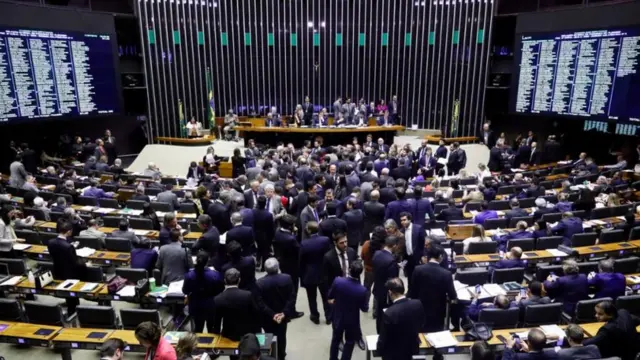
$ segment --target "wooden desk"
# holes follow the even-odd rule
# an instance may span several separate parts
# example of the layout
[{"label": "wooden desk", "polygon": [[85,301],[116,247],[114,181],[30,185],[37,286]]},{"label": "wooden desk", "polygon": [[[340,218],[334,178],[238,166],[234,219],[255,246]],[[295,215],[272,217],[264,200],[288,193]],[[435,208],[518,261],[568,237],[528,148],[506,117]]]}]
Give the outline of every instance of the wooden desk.
[{"label": "wooden desk", "polygon": [[463,240],[471,236],[473,230],[474,224],[462,224],[460,225],[449,225],[446,234],[447,240],[453,240],[457,241],[459,240]]},{"label": "wooden desk", "polygon": [[594,257],[597,255],[602,255],[623,254],[629,252],[634,252],[638,250],[637,247],[627,242],[618,242],[620,243],[601,244],[590,246],[572,248],[581,256],[584,257]]},{"label": "wooden desk", "polygon": [[83,298],[95,300],[101,296],[105,296],[109,294],[108,289],[105,283],[98,283],[98,286],[94,289],[90,291],[81,291],[82,287],[89,283],[81,281],[68,289],[61,290],[56,288],[59,285],[64,282],[61,280],[55,280],[50,284],[40,289],[36,289],[34,283],[26,279],[15,285],[15,289],[19,292],[26,293],[37,293],[59,297],[68,298]]},{"label": "wooden desk", "polygon": [[[98,250],[91,255],[83,258],[94,262],[98,264],[111,265],[126,265],[130,263],[130,253],[100,250]],[[46,260],[50,259],[47,246],[41,245],[31,245],[32,246],[29,248],[22,251],[28,257],[40,260]]]},{"label": "wooden desk", "polygon": [[[598,322],[594,323],[580,324],[580,326],[585,332],[588,336],[593,337],[597,334],[598,330],[606,323],[603,322]],[[636,332],[640,332],[640,326],[636,327]]]},{"label": "wooden desk", "polygon": [[[502,259],[500,257],[498,254],[476,254],[472,255],[458,255],[454,257],[454,261],[457,266],[472,265],[476,263],[489,263],[496,262]],[[537,250],[531,251],[523,252],[523,256],[522,260],[526,263],[532,263],[544,261],[548,261],[550,259],[554,259],[557,257],[546,250]]]},{"label": "wooden desk", "polygon": [[63,327],[24,323],[15,323],[10,326],[0,333],[0,338],[5,342],[15,344],[20,344],[44,347],[49,347],[49,341],[56,336]]},{"label": "wooden desk", "polygon": [[334,127],[316,128],[310,127],[306,128],[298,127],[252,127],[240,126],[236,127],[236,130],[249,132],[268,133],[309,133],[321,135],[335,133],[360,133],[396,131],[404,131],[406,127],[399,125],[395,125],[391,126],[386,126],[358,127],[353,128],[341,127]]},{"label": "wooden desk", "polygon": [[[209,145],[215,140],[215,136],[211,135],[205,135],[207,136],[196,138],[186,138],[164,137],[156,137],[156,141],[159,142],[167,143],[171,145],[194,146],[198,146]],[[207,131],[207,129],[202,129],[203,133]]]},{"label": "wooden desk", "polygon": [[[80,328],[62,328],[52,340],[54,344],[59,343],[71,343],[70,348],[78,348],[80,344],[96,344],[99,346],[110,337],[114,330],[102,329]],[[102,335],[99,338],[98,335]]]}]

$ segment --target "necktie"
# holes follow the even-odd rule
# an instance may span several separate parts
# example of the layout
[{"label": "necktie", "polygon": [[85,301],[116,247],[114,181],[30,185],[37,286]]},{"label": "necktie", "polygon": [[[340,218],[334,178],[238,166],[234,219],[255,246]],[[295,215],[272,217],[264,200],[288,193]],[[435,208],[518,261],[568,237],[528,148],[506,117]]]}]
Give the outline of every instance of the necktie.
[{"label": "necktie", "polygon": [[318,216],[316,210],[312,210],[314,217],[316,221],[317,223],[319,219],[318,220]]},{"label": "necktie", "polygon": [[345,259],[345,253],[343,250],[340,254],[340,259],[343,275],[344,276],[346,277],[348,272],[347,262]]},{"label": "necktie", "polygon": [[257,207],[257,193],[255,192],[253,192],[253,196],[254,202],[253,206],[254,208]]}]

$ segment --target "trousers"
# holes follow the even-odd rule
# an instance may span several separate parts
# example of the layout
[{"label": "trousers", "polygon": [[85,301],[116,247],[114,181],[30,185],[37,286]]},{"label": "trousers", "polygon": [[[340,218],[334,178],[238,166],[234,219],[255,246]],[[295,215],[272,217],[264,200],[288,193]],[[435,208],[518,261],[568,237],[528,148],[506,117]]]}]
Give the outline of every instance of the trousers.
[{"label": "trousers", "polygon": [[326,284],[319,284],[317,285],[306,285],[307,296],[310,312],[311,317],[315,318],[319,318],[318,306],[317,305],[317,294],[319,290],[323,307],[326,320],[331,318],[331,309],[327,301],[328,288]]}]

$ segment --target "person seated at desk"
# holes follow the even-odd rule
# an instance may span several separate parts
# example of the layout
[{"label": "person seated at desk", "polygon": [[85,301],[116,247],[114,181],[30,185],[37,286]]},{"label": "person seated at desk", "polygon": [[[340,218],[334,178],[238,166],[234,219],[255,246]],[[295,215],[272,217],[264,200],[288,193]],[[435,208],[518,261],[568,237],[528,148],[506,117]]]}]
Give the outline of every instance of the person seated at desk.
[{"label": "person seated at desk", "polygon": [[554,208],[554,212],[559,212],[563,213],[565,212],[569,212],[573,210],[573,203],[568,201],[569,195],[568,193],[562,193],[562,192],[557,195],[558,201]]},{"label": "person seated at desk", "polygon": [[470,304],[466,311],[468,318],[474,321],[478,321],[479,314],[482,309],[490,309],[507,310],[511,308],[517,307],[517,304],[515,302],[511,302],[506,295],[497,295],[492,303],[484,302],[486,303],[479,303],[478,298],[479,294],[475,293],[472,295],[473,299]]},{"label": "person seated at desk", "polygon": [[95,169],[96,171],[101,173],[106,172],[110,171],[109,170],[108,160],[106,155],[101,155],[98,159],[97,163],[95,165]]},{"label": "person seated at desk", "polygon": [[147,167],[143,172],[143,176],[147,177],[151,177],[153,179],[157,179],[161,178],[162,175],[159,169],[154,162],[149,162]]},{"label": "person seated at desk", "polygon": [[101,231],[98,230],[100,227],[97,220],[96,219],[92,219],[87,222],[88,227],[86,230],[82,230],[79,234],[80,237],[95,238],[100,239],[103,247],[105,246],[105,242],[106,234]]},{"label": "person seated at desk", "polygon": [[175,350],[169,341],[162,336],[163,331],[158,324],[150,321],[146,321],[139,324],[136,328],[134,334],[139,343],[146,349],[145,360],[177,360],[177,356]]},{"label": "person seated at desk", "polygon": [[505,251],[509,240],[520,239],[533,239],[533,233],[527,230],[527,225],[526,221],[518,221],[516,224],[516,230],[508,233],[504,235],[500,235],[496,234],[494,237],[494,241],[498,242],[498,249],[501,251]]},{"label": "person seated at desk", "polygon": [[599,262],[598,269],[599,267],[599,273],[590,273],[588,276],[589,285],[595,288],[596,290],[595,298],[600,298],[611,297],[614,301],[620,296],[625,295],[626,281],[625,276],[620,273],[614,273],[614,259],[606,259]]},{"label": "person seated at desk", "polygon": [[171,183],[165,185],[165,191],[159,193],[156,197],[156,201],[165,203],[169,204],[169,212],[175,211],[180,208],[180,204],[177,195],[172,191],[174,185]]},{"label": "person seated at desk", "polygon": [[497,211],[488,209],[488,202],[484,201],[481,204],[481,212],[478,213],[474,216],[473,221],[476,224],[484,225],[484,222],[489,219],[495,219],[499,218]]},{"label": "person seated at desk", "polygon": [[66,199],[63,197],[58,197],[55,202],[55,204],[51,207],[51,211],[54,212],[61,212],[63,213],[68,206],[67,207]]},{"label": "person seated at desk", "polygon": [[539,197],[535,199],[535,204],[537,208],[533,213],[534,220],[536,221],[541,219],[544,214],[553,213],[555,208],[551,208],[547,206],[547,202],[544,198],[540,197]]},{"label": "person seated at desk", "polygon": [[550,232],[561,234],[563,237],[563,245],[567,246],[571,246],[571,240],[574,234],[584,233],[582,219],[574,216],[572,212],[566,212],[562,214],[562,218],[555,227],[550,228]]},{"label": "person seated at desk", "polygon": [[157,261],[158,253],[155,249],[152,249],[150,240],[143,238],[141,240],[136,242],[132,244],[133,247],[130,253],[130,267],[136,269],[145,269],[149,277],[153,272],[153,270]]},{"label": "person seated at desk", "polygon": [[600,351],[596,345],[584,345],[583,342],[585,338],[584,330],[578,324],[569,324],[565,330],[566,337],[565,338],[570,348],[561,348],[557,353],[560,360],[577,360],[600,359],[601,357]]},{"label": "person seated at desk", "polygon": [[637,354],[640,350],[638,333],[636,327],[640,325],[640,318],[631,314],[626,309],[617,309],[613,302],[606,300],[597,304],[595,308],[595,313],[597,321],[606,323],[598,330],[596,335],[591,338],[584,341],[584,345],[596,345],[598,348],[602,357],[607,358],[616,356],[624,360],[631,360],[635,359]]},{"label": "person seated at desk", "polygon": [[488,269],[491,275],[495,269],[503,269],[520,268],[524,268],[525,264],[521,258],[523,252],[521,248],[516,246],[512,248],[509,252],[506,253],[504,258],[495,263],[491,264]]},{"label": "person seated at desk", "polygon": [[529,213],[525,210],[521,208],[520,207],[520,203],[518,199],[513,197],[510,201],[510,208],[512,209],[505,212],[505,217],[509,223],[512,218],[521,217],[528,217]]},{"label": "person seated at desk", "polygon": [[196,179],[199,183],[204,178],[205,174],[205,169],[201,166],[200,166],[194,161],[193,160],[190,164],[186,177],[187,179],[191,178]]},{"label": "person seated at desk", "polygon": [[149,196],[145,194],[145,189],[144,187],[141,183],[136,189],[134,194],[131,198],[130,200],[139,201],[151,202],[150,198]]},{"label": "person seated at desk", "polygon": [[532,305],[536,305],[547,304],[551,302],[550,298],[542,295],[542,289],[543,291],[542,282],[533,280],[535,281],[530,282],[527,289],[526,295],[523,298],[519,295],[517,296],[515,301],[521,309],[522,319],[524,316],[524,312],[527,306]]},{"label": "person seated at desk", "polygon": [[[469,245],[472,243],[485,242],[490,242],[491,238],[485,236],[485,232],[483,226],[477,224],[473,226],[472,231],[471,237],[467,238],[468,239],[463,240],[463,253],[468,254]],[[447,209],[443,210],[444,211]]]},{"label": "person seated at desk", "polygon": [[[456,207],[455,199],[446,200],[448,204],[448,208],[443,209],[436,217],[437,220],[441,220],[448,223],[452,220],[463,220],[463,213],[462,209]],[[436,203],[438,202],[436,199]]]},{"label": "person seated at desk", "polygon": [[516,343],[516,340],[512,337],[508,338],[502,358],[504,360],[555,360],[559,358],[555,351],[545,349],[547,339],[545,334],[540,328],[534,328],[529,331],[526,341],[523,339]]},{"label": "person seated at desk", "polygon": [[196,120],[193,116],[185,126],[185,129],[189,138],[196,138],[201,136],[200,133],[202,129],[202,123],[197,121]]},{"label": "person seated at desk", "polygon": [[118,338],[109,338],[100,346],[99,351],[101,360],[123,360],[124,353],[126,346],[125,342]]},{"label": "person seated at desk", "polygon": [[314,124],[314,127],[325,127],[329,125],[328,122],[328,117],[327,110],[326,108],[322,108],[322,109],[319,113]]},{"label": "person seated at desk", "polygon": [[625,169],[627,166],[627,161],[625,160],[623,155],[618,155],[616,158],[616,164],[603,166],[604,169],[611,170],[615,170],[617,171]]},{"label": "person seated at desk", "polygon": [[118,158],[116,158],[113,165],[108,168],[107,172],[120,175],[125,173],[126,172],[122,166],[122,160]]},{"label": "person seated at desk", "polygon": [[158,235],[159,242],[159,246],[161,247],[170,243],[171,242],[170,235],[173,229],[181,230],[181,228],[177,221],[176,215],[173,213],[165,213],[163,221],[163,226],[160,230],[159,237]]},{"label": "person seated at desk", "polygon": [[546,221],[542,220],[538,220],[533,224],[532,231],[532,235],[535,240],[538,240],[539,238],[549,236],[549,232]]},{"label": "person seated at desk", "polygon": [[33,209],[42,211],[43,214],[46,221],[50,221],[50,212],[51,210],[47,207],[47,203],[45,202],[43,198],[42,198],[38,196],[34,198],[32,207]]},{"label": "person seated at desk", "polygon": [[131,244],[136,244],[139,240],[135,233],[135,232],[129,230],[129,223],[126,218],[122,218],[119,223],[118,229],[111,232],[110,237],[117,238],[127,239],[131,241]]},{"label": "person seated at desk", "polygon": [[564,276],[559,277],[554,274],[550,274],[544,283],[544,287],[548,295],[557,302],[563,302],[563,311],[567,314],[573,316],[576,304],[579,301],[588,299],[588,292],[589,286],[587,276],[579,273],[579,269],[576,261],[572,260],[566,260],[562,266]]},{"label": "person seated at desk", "polygon": [[268,127],[280,127],[282,126],[282,122],[281,117],[277,112],[275,107],[272,107],[270,112],[267,113],[265,120],[265,126]]},{"label": "person seated at desk", "polygon": [[485,341],[475,341],[471,347],[470,351],[471,355],[471,360],[495,360],[496,356],[493,351]]},{"label": "person seated at desk", "polygon": [[101,198],[113,198],[114,193],[110,192],[106,192],[100,188],[97,186],[99,186],[99,182],[97,180],[93,179],[90,182],[90,187],[85,190],[84,191],[82,195],[85,197],[91,197],[100,199]]},{"label": "person seated at desk", "polygon": [[30,191],[36,193],[36,194],[40,192],[40,190],[37,186],[35,177],[31,175],[27,175],[26,182],[22,185],[22,189],[26,191]]}]

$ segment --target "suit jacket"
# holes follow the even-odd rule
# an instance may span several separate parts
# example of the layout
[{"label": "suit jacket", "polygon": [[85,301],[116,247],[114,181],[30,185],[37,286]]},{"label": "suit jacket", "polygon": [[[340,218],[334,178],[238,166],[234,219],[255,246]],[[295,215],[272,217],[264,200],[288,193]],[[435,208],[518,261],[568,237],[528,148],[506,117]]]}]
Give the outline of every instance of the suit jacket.
[{"label": "suit jacket", "polygon": [[53,269],[52,273],[54,278],[58,280],[77,279],[84,280],[80,277],[86,272],[86,264],[82,263],[77,255],[74,247],[69,243],[67,239],[57,237],[48,241],[47,248],[53,263]]},{"label": "suit jacket", "polygon": [[[332,246],[328,252],[324,254],[323,263],[322,267],[324,271],[324,283],[330,287],[333,283],[335,279],[344,276],[336,247]],[[352,261],[356,260],[357,256],[356,252],[351,248],[347,247],[346,250],[348,266]]]},{"label": "suit jacket", "polygon": [[480,141],[484,144],[491,149],[495,147],[494,146],[496,142],[495,136],[493,131],[489,130],[485,132],[483,129],[480,134]]},{"label": "suit jacket", "polygon": [[529,215],[527,211],[521,208],[515,208],[505,212],[505,217],[509,222],[512,218],[517,217],[528,217]]},{"label": "suit jacket", "polygon": [[448,150],[446,146],[445,145],[441,145],[436,149],[435,154],[436,158],[447,158]]},{"label": "suit jacket", "polygon": [[315,209],[315,214],[314,212],[309,206],[305,206],[303,210],[300,213],[299,219],[300,223],[300,229],[302,232],[302,239],[305,239],[307,237],[305,229],[306,229],[306,224],[311,221],[314,221],[319,222],[320,220],[320,215],[317,209]]},{"label": "suit jacket", "polygon": [[299,259],[300,245],[296,238],[296,234],[281,229],[276,230],[273,242],[274,255],[278,260],[280,264],[280,268],[282,272],[291,275],[295,282],[298,282],[299,270]]},{"label": "suit jacket", "polygon": [[360,311],[364,312],[368,311],[368,293],[365,287],[361,284],[359,280],[348,277],[340,277],[335,280],[328,293],[328,298],[335,300],[332,311],[333,330],[345,330],[345,338],[352,341],[360,339],[362,335],[360,327]]},{"label": "suit jacket", "polygon": [[206,251],[209,255],[210,260],[209,261],[216,269],[220,269],[222,265],[226,262],[226,250],[220,243],[220,235],[217,229],[213,226],[205,231],[192,247],[192,253],[197,254],[201,250]]},{"label": "suit jacket", "polygon": [[385,219],[393,219],[399,227],[400,225],[400,215],[403,211],[412,214],[414,209],[412,204],[406,199],[398,200],[393,201],[387,205],[385,212]]},{"label": "suit jacket", "polygon": [[135,194],[129,199],[131,200],[140,201],[151,202],[150,198],[148,195],[140,194]]},{"label": "suit jacket", "polygon": [[213,333],[217,333],[234,341],[239,341],[241,337],[248,333],[256,333],[261,332],[260,319],[262,319],[261,314],[251,292],[233,287],[228,288],[214,298],[215,310],[215,317],[213,329]]},{"label": "suit jacket", "polygon": [[619,309],[617,317],[610,320],[600,328],[595,336],[584,341],[583,345],[597,345],[602,357],[605,358],[617,356],[624,360],[633,360],[640,349],[639,342],[639,337],[636,328],[640,323],[640,318],[631,314],[626,309]]},{"label": "suit jacket", "polygon": [[562,234],[563,238],[563,245],[567,246],[571,246],[571,240],[574,234],[579,234],[584,232],[581,219],[576,217],[572,217],[570,218],[565,218],[559,221],[557,225],[551,229],[552,232]]},{"label": "suit jacket", "polygon": [[253,209],[254,227],[254,237],[256,244],[264,245],[266,247],[270,248],[273,238],[275,230],[275,226],[274,219],[273,215],[268,210],[264,209]]},{"label": "suit jacket", "polygon": [[410,256],[407,254],[406,243],[404,249],[404,257],[407,261],[407,264],[405,266],[405,270],[412,271],[414,267],[420,264],[421,259],[424,254],[425,238],[425,232],[421,226],[417,224],[411,224],[411,232],[412,248],[413,254]]},{"label": "suit jacket", "polygon": [[170,234],[171,230],[172,229],[165,226],[163,226],[160,230],[158,237],[159,242],[159,246],[161,247],[170,243],[171,243]]},{"label": "suit jacket", "polygon": [[226,244],[232,241],[236,241],[242,245],[242,252],[243,256],[254,255],[256,250],[253,228],[244,225],[240,225],[234,227],[227,232],[226,239]]},{"label": "suit jacket", "polygon": [[536,147],[535,149],[532,148],[529,156],[529,160],[528,158],[527,161],[529,164],[530,165],[536,165],[540,164],[542,152]]},{"label": "suit jacket", "polygon": [[254,194],[252,190],[250,189],[244,191],[244,193],[245,207],[248,209],[252,209],[256,207],[257,205],[257,199],[259,195],[260,197],[260,193],[258,192]]},{"label": "suit jacket", "polygon": [[383,204],[378,201],[368,201],[363,204],[364,220],[364,236],[367,237],[371,234],[376,226],[382,226],[384,222],[385,208],[384,204]]},{"label": "suit jacket", "polygon": [[442,210],[441,211],[437,216],[437,220],[442,220],[448,222],[452,220],[462,220],[463,218],[463,210],[456,207],[449,207]]},{"label": "suit jacket", "polygon": [[333,232],[339,230],[345,233],[347,232],[347,224],[344,220],[334,217],[329,217],[321,222],[320,221],[319,230],[319,234],[327,237],[332,240]]},{"label": "suit jacket", "polygon": [[453,300],[457,299],[457,294],[455,290],[452,277],[451,272],[443,268],[438,264],[428,262],[427,264],[421,265],[416,267],[409,282],[409,297],[413,299],[419,299],[421,302],[425,311],[422,329],[423,332],[441,331],[443,328],[446,308],[448,300]]},{"label": "suit jacket", "polygon": [[530,146],[526,145],[521,145],[516,152],[514,159],[514,167],[518,167],[523,163],[529,163],[531,154],[531,150]]},{"label": "suit jacket", "polygon": [[243,222],[242,220],[242,225],[249,227],[253,227],[254,225],[253,212],[251,208],[244,207],[237,211],[242,215]]},{"label": "suit jacket", "polygon": [[596,345],[588,345],[586,346],[581,346],[559,349],[561,350],[557,353],[560,360],[580,360],[599,359],[602,357],[600,351]]},{"label": "suit jacket", "polygon": [[395,256],[390,252],[384,249],[375,252],[373,256],[372,261],[373,273],[374,277],[373,292],[374,296],[378,299],[378,306],[387,307],[387,290],[385,286],[386,281],[392,278],[399,277],[399,268]]},{"label": "suit jacket", "polygon": [[364,241],[364,235],[363,231],[364,223],[364,216],[362,210],[358,209],[352,209],[344,214],[342,218],[345,222],[347,226],[347,238],[349,246],[356,247]]},{"label": "suit jacket", "polygon": [[459,148],[457,150],[453,150],[449,155],[447,163],[448,168],[455,169],[461,169],[465,167],[466,165],[467,158],[466,157],[466,153],[463,149]]},{"label": "suit jacket", "polygon": [[198,276],[193,268],[185,276],[182,292],[189,297],[189,308],[190,312],[196,311],[196,314],[191,313],[192,316],[204,315],[214,307],[214,298],[224,291],[224,284],[223,275],[219,272],[211,269],[205,268],[204,275],[203,277]]},{"label": "suit jacket", "polygon": [[390,171],[390,175],[395,179],[403,179],[408,181],[408,180],[411,176],[411,168],[410,168],[406,166],[399,166]]},{"label": "suit jacket", "polygon": [[516,352],[512,349],[506,348],[501,359],[506,360],[554,360],[558,359],[558,355],[555,351],[551,349],[545,350],[541,352]]},{"label": "suit jacket", "polygon": [[206,211],[209,216],[211,217],[213,225],[217,228],[220,234],[224,234],[231,228],[230,217],[229,211],[227,206],[217,200],[211,203]]},{"label": "suit jacket", "polygon": [[257,287],[261,296],[264,306],[264,322],[272,321],[274,315],[280,313],[285,313],[285,321],[289,321],[295,314],[294,310],[295,300],[294,284],[290,275],[281,273],[276,274],[268,274],[257,281]]},{"label": "suit jacket", "polygon": [[233,268],[239,271],[241,276],[239,286],[240,289],[252,291],[254,290],[256,281],[255,270],[256,263],[253,256],[245,256],[237,259],[233,259],[228,262],[221,267],[221,272],[224,274],[228,269]]},{"label": "suit jacket", "polygon": [[401,298],[392,304],[384,313],[383,318],[382,325],[377,344],[377,350],[380,354],[383,360],[410,360],[414,355],[418,354],[420,341],[419,337],[419,333],[422,327],[422,321],[424,317],[424,310],[422,304],[419,300],[405,298]]},{"label": "suit jacket", "polygon": [[600,298],[611,297],[615,301],[620,296],[625,295],[626,282],[624,274],[619,273],[597,273],[593,278],[589,279],[589,285],[596,289],[596,294],[594,298]]},{"label": "suit jacket", "polygon": [[158,194],[156,200],[157,202],[161,202],[168,203],[170,206],[170,211],[174,211],[179,209],[180,205],[176,194],[171,191],[167,190]]},{"label": "suit jacket", "polygon": [[156,266],[161,272],[162,276],[161,280],[162,284],[167,285],[172,282],[184,279],[185,274],[193,267],[193,261],[190,252],[185,248],[183,248],[181,242],[174,242],[160,248]]},{"label": "suit jacket", "polygon": [[133,245],[134,244],[139,241],[139,240],[133,231],[129,231],[113,230],[109,235],[109,237],[120,238],[127,239],[131,241]]},{"label": "suit jacket", "polygon": [[300,250],[300,273],[301,283],[303,287],[310,285],[318,285],[323,282],[325,272],[323,268],[324,255],[331,249],[332,243],[328,237],[315,234],[302,240]]},{"label": "suit jacket", "polygon": [[437,166],[437,161],[435,156],[430,156],[428,159],[425,155],[418,160],[418,166],[421,168],[426,168],[433,169]]},{"label": "suit jacket", "polygon": [[501,149],[496,147],[492,147],[489,154],[489,160],[487,165],[490,171],[495,172],[500,171],[502,162],[502,153]]},{"label": "suit jacket", "polygon": [[380,192],[380,201],[385,207],[395,200],[397,200],[397,197],[395,193],[395,189],[390,187],[381,187]]},{"label": "suit jacket", "polygon": [[421,198],[413,200],[414,209],[412,213],[413,215],[413,223],[416,224],[420,224],[420,225],[424,224],[425,218],[426,213],[429,215],[429,219],[434,220],[435,216],[432,208],[431,203],[428,198]]},{"label": "suit jacket", "polygon": [[574,274],[560,277],[555,281],[545,281],[544,286],[549,296],[557,302],[563,302],[563,311],[573,316],[576,303],[579,301],[588,299],[588,293],[589,285],[586,275],[582,274]]},{"label": "suit jacket", "polygon": [[22,162],[15,161],[10,164],[10,174],[9,185],[20,188],[24,185],[28,174]]}]

